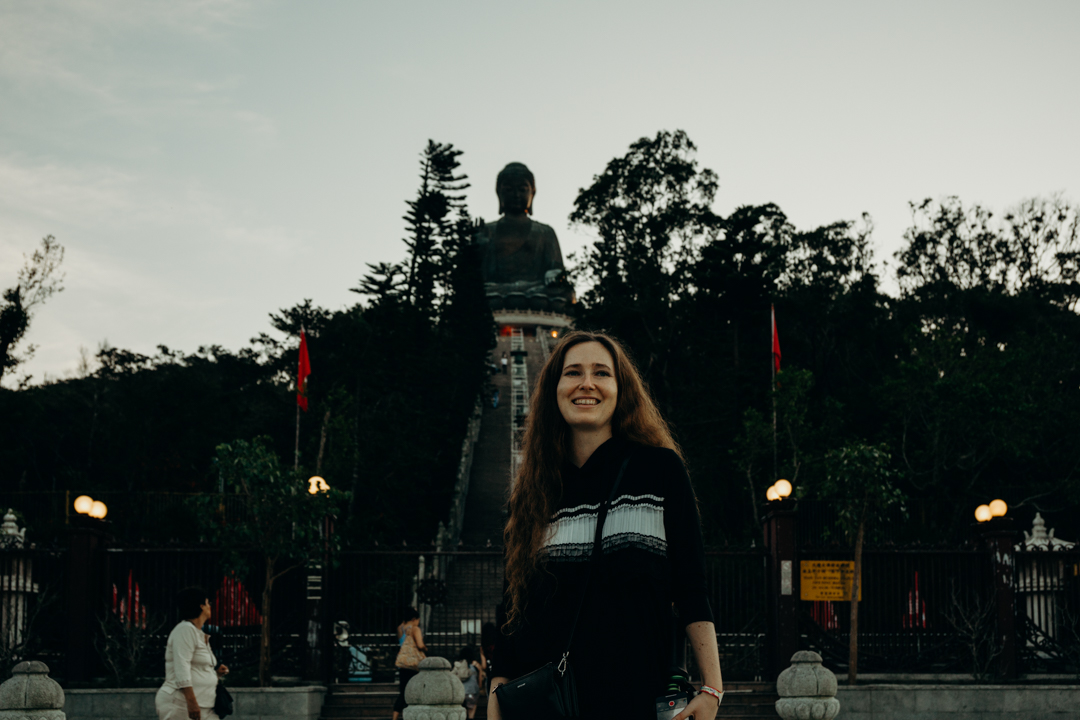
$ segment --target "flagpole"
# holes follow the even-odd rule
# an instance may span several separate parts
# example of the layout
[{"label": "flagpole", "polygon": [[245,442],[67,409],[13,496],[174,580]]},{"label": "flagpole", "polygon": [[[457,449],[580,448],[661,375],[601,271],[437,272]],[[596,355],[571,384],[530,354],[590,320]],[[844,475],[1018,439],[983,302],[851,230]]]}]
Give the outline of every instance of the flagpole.
[{"label": "flagpole", "polygon": [[[296,427],[295,442],[294,465],[294,470],[298,470],[299,458],[300,421],[300,413],[301,409],[298,402],[296,410]],[[775,425],[775,418],[774,420],[774,427]]]},{"label": "flagpole", "polygon": [[774,468],[773,477],[774,482],[779,478],[778,471],[778,451],[777,428],[776,382],[776,365],[775,346],[776,330],[775,307],[771,304],[770,360],[771,376],[770,393],[772,400],[772,407],[773,453],[773,464]]}]

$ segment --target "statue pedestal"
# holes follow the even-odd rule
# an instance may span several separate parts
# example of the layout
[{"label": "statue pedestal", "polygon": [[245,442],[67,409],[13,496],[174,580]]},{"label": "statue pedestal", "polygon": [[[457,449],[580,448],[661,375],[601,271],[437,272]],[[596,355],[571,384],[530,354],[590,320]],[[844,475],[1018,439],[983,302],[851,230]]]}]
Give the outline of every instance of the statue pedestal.
[{"label": "statue pedestal", "polygon": [[494,320],[500,326],[508,326],[517,328],[532,327],[543,327],[570,330],[573,326],[573,319],[566,315],[554,312],[527,310],[516,310],[498,309],[493,311]]}]

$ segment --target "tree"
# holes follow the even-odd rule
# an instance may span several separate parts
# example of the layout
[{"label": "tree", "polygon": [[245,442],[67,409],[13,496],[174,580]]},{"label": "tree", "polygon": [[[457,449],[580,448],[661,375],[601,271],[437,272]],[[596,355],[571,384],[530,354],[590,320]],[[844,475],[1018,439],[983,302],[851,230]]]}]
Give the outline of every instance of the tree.
[{"label": "tree", "polygon": [[937,202],[930,199],[911,205],[913,219],[911,228],[905,232],[906,246],[897,253],[897,276],[904,294],[947,296],[968,290],[979,289],[1016,296],[1030,291],[1061,307],[1075,309],[1080,298],[1080,214],[1077,207],[1055,196],[1025,200],[1006,212],[1000,222],[993,223],[993,212],[976,205],[966,208],[957,197],[949,197]]},{"label": "tree", "polygon": [[438,143],[430,140],[421,155],[421,183],[416,199],[407,202],[409,209],[405,217],[409,234],[405,241],[408,248],[406,287],[413,305],[424,310],[426,315],[433,316],[438,284],[443,278],[447,268],[446,255],[454,233],[455,211],[464,211],[463,191],[468,188],[467,175],[454,175],[460,165],[458,158],[462,153],[450,143]]},{"label": "tree", "polygon": [[847,536],[854,539],[854,562],[851,598],[848,683],[852,685],[856,684],[858,653],[857,643],[858,631],[858,616],[863,547],[868,523],[879,522],[885,510],[904,502],[904,495],[893,485],[896,475],[891,466],[891,457],[886,447],[854,442],[830,453],[826,456],[827,475],[819,490],[820,499],[829,499],[838,505],[840,523]]},{"label": "tree", "polygon": [[43,303],[54,294],[63,290],[63,274],[58,271],[64,257],[64,248],[50,234],[42,240],[40,248],[35,251],[18,272],[16,285],[3,291],[0,297],[4,303],[0,305],[0,380],[7,369],[13,369],[30,358],[36,349],[33,345],[28,346],[21,356],[15,354],[15,348],[27,332],[34,309]]},{"label": "tree", "polygon": [[264,582],[261,605],[262,620],[259,665],[259,686],[270,686],[270,660],[271,602],[274,582],[285,574],[323,556],[324,549],[331,554],[341,548],[339,535],[325,533],[325,519],[338,511],[350,494],[331,488],[326,492],[309,493],[306,479],[297,472],[282,468],[279,457],[269,448],[269,438],[257,438],[251,442],[241,440],[218,446],[215,462],[225,488],[242,496],[250,519],[245,522],[224,523],[217,511],[220,500],[216,494],[204,494],[194,499],[202,529],[215,545],[226,550],[225,561],[229,569],[240,574],[247,572],[247,553],[254,549],[262,553]]},{"label": "tree", "polygon": [[609,162],[603,173],[594,177],[591,186],[578,192],[570,222],[596,229],[599,236],[595,244],[585,250],[572,276],[578,281],[589,285],[579,312],[579,326],[607,329],[626,340],[663,409],[670,411],[672,398],[668,372],[681,324],[677,316],[679,301],[692,293],[689,276],[707,236],[717,231],[718,219],[710,208],[719,184],[715,172],[699,168],[694,156],[696,148],[684,131],[665,132],[633,142],[626,154]]}]

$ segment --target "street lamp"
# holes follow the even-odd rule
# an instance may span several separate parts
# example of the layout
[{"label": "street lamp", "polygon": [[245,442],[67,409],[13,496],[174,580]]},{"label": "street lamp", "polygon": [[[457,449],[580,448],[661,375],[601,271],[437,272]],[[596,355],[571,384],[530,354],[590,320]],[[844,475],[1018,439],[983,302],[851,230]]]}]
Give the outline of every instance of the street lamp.
[{"label": "street lamp", "polygon": [[984,504],[976,507],[975,514],[976,520],[981,523],[989,521],[993,516],[989,505]]},{"label": "street lamp", "polygon": [[96,519],[104,519],[107,514],[107,508],[106,504],[100,501],[93,501],[90,511],[87,514]]},{"label": "street lamp", "polygon": [[330,488],[326,481],[321,476],[313,476],[308,480],[309,485],[308,490],[309,494],[315,495],[321,492],[328,492]]},{"label": "street lamp", "polygon": [[766,496],[769,501],[775,501],[784,499],[790,496],[793,488],[791,483],[785,479],[780,479],[767,490]]},{"label": "street lamp", "polygon": [[1008,507],[1004,500],[996,499],[989,504],[989,509],[993,517],[1003,517],[1007,514]]},{"label": "street lamp", "polygon": [[78,514],[90,514],[94,501],[89,495],[80,495],[74,502],[74,508]]}]

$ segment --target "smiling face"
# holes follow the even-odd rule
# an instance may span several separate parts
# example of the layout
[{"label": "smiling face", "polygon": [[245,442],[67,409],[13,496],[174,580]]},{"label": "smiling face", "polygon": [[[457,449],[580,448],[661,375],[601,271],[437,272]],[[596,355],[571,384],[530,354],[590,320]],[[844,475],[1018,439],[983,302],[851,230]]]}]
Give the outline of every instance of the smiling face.
[{"label": "smiling face", "polygon": [[618,395],[618,388],[614,373],[614,361],[608,350],[600,342],[584,342],[574,346],[567,351],[557,389],[558,407],[563,417],[574,431],[585,432],[610,431],[611,422]]}]

